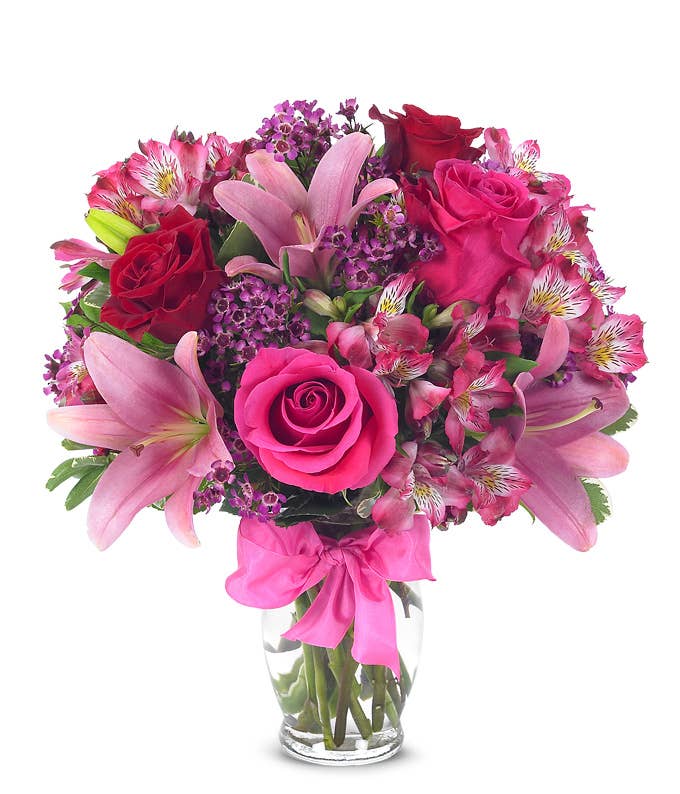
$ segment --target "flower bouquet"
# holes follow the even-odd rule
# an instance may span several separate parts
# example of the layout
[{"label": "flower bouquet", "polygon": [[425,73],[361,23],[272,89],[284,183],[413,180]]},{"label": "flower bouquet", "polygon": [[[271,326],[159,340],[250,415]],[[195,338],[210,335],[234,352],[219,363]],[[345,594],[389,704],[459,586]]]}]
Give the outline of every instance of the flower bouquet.
[{"label": "flower bouquet", "polygon": [[[625,470],[628,453],[613,436],[636,418],[626,390],[645,361],[640,318],[612,308],[625,291],[607,279],[589,239],[586,213],[592,208],[573,204],[568,178],[540,170],[535,140],[512,145],[504,128],[463,128],[458,117],[431,116],[413,105],[392,116],[370,108],[371,126],[357,120],[357,101],[349,99],[333,117],[311,102],[282,102],[251,139],[233,143],[214,133],[204,139],[175,131],[168,144],[149,139],[132,155],[97,174],[85,220],[100,244],[70,238],[52,246],[63,271],[66,344],[47,358],[46,389],[58,405],[47,416],[67,450],[77,452],[53,470],[48,489],[75,478],[65,502],[68,510],[91,497],[87,521],[93,543],[107,549],[146,505],[163,511],[172,535],[188,546],[198,545],[193,516],[215,508],[239,516],[237,571],[227,579],[227,592],[239,602],[264,609],[265,652],[284,717],[280,738],[287,752],[318,763],[363,763],[391,756],[402,744],[402,716],[417,664],[422,608],[416,582],[431,578],[429,533],[462,523],[473,510],[490,526],[521,507],[576,550],[588,550],[610,508],[599,479]],[[371,134],[383,125],[385,144],[378,148]]]}]

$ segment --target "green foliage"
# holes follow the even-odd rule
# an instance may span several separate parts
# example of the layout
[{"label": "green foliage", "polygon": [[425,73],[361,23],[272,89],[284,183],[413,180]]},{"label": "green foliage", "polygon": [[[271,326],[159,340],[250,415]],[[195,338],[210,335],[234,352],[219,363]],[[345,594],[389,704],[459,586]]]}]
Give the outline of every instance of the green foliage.
[{"label": "green foliage", "polygon": [[339,526],[365,526],[367,521],[358,515],[353,503],[348,503],[342,494],[330,495],[313,492],[301,492],[288,497],[285,510],[274,519],[279,526],[288,526],[306,521]]},{"label": "green foliage", "polygon": [[108,284],[110,281],[110,272],[95,262],[92,262],[77,272],[83,277],[91,279],[95,279],[103,283]]},{"label": "green foliage", "polygon": [[616,421],[608,426],[602,429],[602,432],[608,435],[613,435],[619,432],[622,432],[628,429],[634,424],[638,417],[638,413],[632,405],[628,407],[628,408],[625,414]]},{"label": "green foliage", "polygon": [[407,301],[406,306],[406,313],[412,314],[415,302],[416,299],[425,286],[425,281],[420,281],[415,287],[410,294]]},{"label": "green foliage", "polygon": [[65,509],[70,511],[92,495],[99,480],[105,471],[102,467],[97,469],[92,469],[84,474],[73,487],[70,491],[65,500]]},{"label": "green foliage", "polygon": [[92,323],[99,323],[101,316],[101,308],[110,296],[110,290],[108,284],[104,283],[100,283],[93,289],[88,292],[79,302],[79,308],[83,315]]},{"label": "green foliage", "polygon": [[92,449],[91,444],[90,446],[74,442],[68,439],[64,439],[61,443],[63,448],[69,451],[77,451],[87,449]]},{"label": "green foliage", "polygon": [[[97,483],[104,472],[113,459],[113,454],[99,456],[90,455],[76,458],[70,458],[64,461],[56,467],[50,476],[46,484],[47,489],[51,491],[71,478],[75,478],[77,481],[68,494],[65,501],[66,510],[71,510],[92,495]],[[74,442],[68,442],[69,445],[74,445]]]},{"label": "green foliage", "polygon": [[492,351],[485,354],[486,359],[493,361],[505,360],[506,364],[505,371],[505,375],[510,378],[513,378],[520,373],[530,371],[537,366],[537,362],[529,359],[522,358],[513,354],[495,351]]},{"label": "green foliage", "polygon": [[588,496],[593,514],[596,524],[600,524],[611,515],[611,507],[608,495],[600,481],[593,479],[582,479],[582,482]]},{"label": "green foliage", "polygon": [[237,256],[244,255],[251,255],[261,262],[265,262],[269,261],[267,256],[261,244],[246,224],[240,221],[237,221],[217,254],[216,259],[217,265],[223,268],[230,260]]}]

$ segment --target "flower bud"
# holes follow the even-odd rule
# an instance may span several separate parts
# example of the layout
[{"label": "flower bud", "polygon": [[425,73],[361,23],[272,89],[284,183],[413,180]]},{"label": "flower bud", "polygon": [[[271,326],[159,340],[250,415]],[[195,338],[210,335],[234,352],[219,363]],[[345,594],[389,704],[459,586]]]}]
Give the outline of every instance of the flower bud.
[{"label": "flower bud", "polygon": [[143,233],[142,229],[124,218],[114,213],[98,209],[90,209],[85,218],[86,222],[99,240],[111,250],[118,254],[123,254],[130,239]]},{"label": "flower bud", "polygon": [[303,298],[303,304],[311,311],[318,315],[330,317],[335,320],[341,319],[342,314],[328,295],[321,291],[316,289],[309,289],[305,291]]},{"label": "flower bud", "polygon": [[456,301],[448,306],[429,320],[426,324],[430,328],[444,328],[453,326],[453,311],[455,307],[460,305],[463,309],[463,315],[473,313],[477,305],[468,301]]}]

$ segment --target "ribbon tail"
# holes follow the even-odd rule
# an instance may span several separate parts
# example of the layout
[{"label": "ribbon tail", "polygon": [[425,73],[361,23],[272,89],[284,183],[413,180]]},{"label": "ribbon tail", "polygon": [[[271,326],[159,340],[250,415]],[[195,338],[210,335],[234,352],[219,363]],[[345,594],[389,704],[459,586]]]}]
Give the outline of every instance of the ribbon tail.
[{"label": "ribbon tail", "polygon": [[354,640],[351,653],[355,660],[365,664],[388,666],[397,678],[401,678],[401,674],[396,632],[396,621],[392,597],[386,581],[372,572],[352,562],[348,564],[350,575],[353,581],[355,605]]},{"label": "ribbon tail", "polygon": [[354,617],[355,605],[355,598],[350,577],[346,568],[335,565],[328,574],[319,593],[301,619],[297,622],[282,636],[291,640],[296,640],[309,644],[329,648],[337,648],[350,626]]}]

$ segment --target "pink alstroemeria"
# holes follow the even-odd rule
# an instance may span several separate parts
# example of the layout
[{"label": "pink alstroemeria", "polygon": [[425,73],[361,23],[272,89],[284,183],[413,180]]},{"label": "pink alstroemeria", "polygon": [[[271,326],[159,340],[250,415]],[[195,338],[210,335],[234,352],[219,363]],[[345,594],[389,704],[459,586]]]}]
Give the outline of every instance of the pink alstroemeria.
[{"label": "pink alstroemeria", "polygon": [[643,323],[638,315],[609,314],[590,335],[583,346],[577,350],[577,357],[583,369],[595,378],[607,378],[620,374],[629,374],[643,366],[647,361],[643,346]]},{"label": "pink alstroemeria", "polygon": [[192,214],[196,211],[199,200],[200,189],[205,175],[209,151],[201,140],[181,140],[174,132],[169,145],[153,140],[138,144],[142,152],[131,155],[126,165],[126,175],[133,189],[143,196],[141,204],[144,210],[159,213],[167,213],[179,204]]},{"label": "pink alstroemeria", "polygon": [[519,268],[501,289],[496,299],[496,308],[502,315],[525,320],[535,326],[544,325],[552,315],[569,321],[582,316],[588,311],[592,298],[591,288],[580,274],[578,269],[567,260],[561,258],[550,260],[536,272],[529,268]]},{"label": "pink alstroemeria", "polygon": [[231,467],[231,457],[217,429],[217,419],[223,411],[211,393],[199,368],[197,356],[197,333],[189,332],[180,339],[173,356],[177,366],[150,356],[114,335],[93,332],[84,344],[85,361],[91,377],[106,404],[61,407],[48,412],[48,422],[55,431],[75,442],[120,451],[101,477],[92,497],[88,515],[89,536],[100,549],[105,549],[118,538],[140,509],[168,496],[164,509],[168,527],[181,542],[191,546],[199,544],[193,526],[194,493],[214,462],[223,461]]},{"label": "pink alstroemeria", "polygon": [[85,365],[83,346],[88,334],[88,329],[84,329],[85,337],[80,337],[73,328],[66,328],[68,338],[63,350],[63,357],[62,362],[54,377],[55,385],[58,394],[56,401],[58,405],[65,406],[98,403],[103,402]]},{"label": "pink alstroemeria", "polygon": [[456,466],[450,473],[450,499],[456,498],[460,500],[461,495],[469,494],[474,509],[480,516],[485,524],[492,525],[502,518],[514,512],[532,484],[531,479],[515,465],[516,453],[514,441],[507,430],[502,427],[496,427],[477,444],[469,448],[458,460]]},{"label": "pink alstroemeria", "polygon": [[478,433],[485,433],[493,430],[488,412],[495,408],[508,408],[514,401],[514,391],[511,385],[503,376],[505,369],[505,360],[489,364],[481,352],[472,349],[466,356],[461,366],[454,371],[452,387],[448,401],[449,409],[445,425],[446,434],[453,450],[459,455],[462,451],[466,430]]},{"label": "pink alstroemeria", "polygon": [[414,442],[405,442],[380,475],[390,487],[386,494],[379,498],[373,507],[372,517],[378,526],[391,531],[407,530],[411,527],[416,511],[426,515],[432,526],[442,525],[445,519],[447,506],[463,509],[467,504],[470,496],[456,486],[457,480],[455,473],[453,483],[449,481],[448,471],[452,469],[452,461],[446,458],[444,450],[431,442],[421,448]]},{"label": "pink alstroemeria", "polygon": [[[429,363],[422,369],[423,358],[410,354],[419,354],[428,342],[429,331],[415,315],[405,314],[406,300],[415,283],[414,274],[408,273],[393,279],[381,292],[373,317],[366,322],[353,324],[338,321],[330,323],[327,328],[329,350],[336,346],[340,352],[352,365],[370,369],[373,364],[373,357],[378,358],[381,354],[388,355],[380,365],[385,371],[377,374],[388,374],[389,370],[401,369],[405,374],[421,369],[424,374]],[[408,360],[401,360],[398,353],[409,350]],[[410,380],[408,376],[401,380]]]},{"label": "pink alstroemeria", "polygon": [[80,275],[79,271],[89,264],[93,262],[109,270],[114,261],[118,258],[118,254],[107,252],[95,247],[84,241],[73,238],[59,241],[51,246],[56,260],[65,263],[59,266],[68,270],[61,280],[60,288],[68,292],[78,289],[88,282],[88,278]]},{"label": "pink alstroemeria", "polygon": [[360,214],[371,201],[397,190],[397,185],[392,179],[382,178],[368,183],[360,192],[355,205],[354,192],[361,169],[373,146],[371,136],[356,132],[343,137],[329,149],[321,159],[307,191],[287,163],[277,161],[274,154],[261,149],[246,156],[247,169],[259,186],[233,180],[224,181],[215,187],[214,195],[221,207],[233,217],[245,223],[260,241],[275,267],[255,261],[254,257],[237,257],[227,264],[227,275],[249,272],[270,280],[281,279],[277,268],[283,268],[283,258],[287,254],[291,275],[309,279],[315,283],[323,285],[330,275],[328,269],[332,251],[319,248],[326,227],[344,226],[353,228]]},{"label": "pink alstroemeria", "polygon": [[562,386],[555,388],[543,380],[562,365],[569,348],[569,329],[561,318],[552,317],[548,323],[536,366],[531,372],[521,373],[513,383],[524,417],[510,417],[504,421],[516,440],[517,463],[534,483],[523,497],[524,504],[555,534],[575,549],[585,551],[595,543],[597,535],[596,524],[587,494],[580,478],[613,476],[626,469],[628,458],[625,448],[610,436],[598,431],[619,419],[630,406],[624,386],[619,379],[598,380],[578,371]]},{"label": "pink alstroemeria", "polygon": [[453,308],[451,330],[437,352],[437,356],[453,367],[460,367],[471,348],[486,351],[498,351],[519,355],[521,348],[518,319],[497,314],[490,318],[489,306],[479,306],[470,311],[469,305],[462,304]]},{"label": "pink alstroemeria", "polygon": [[108,168],[96,173],[97,179],[88,196],[88,203],[91,208],[98,209],[114,213],[140,227],[157,222],[157,216],[144,210],[142,206],[142,197],[131,185],[127,175],[126,165],[122,162],[118,162]]}]

